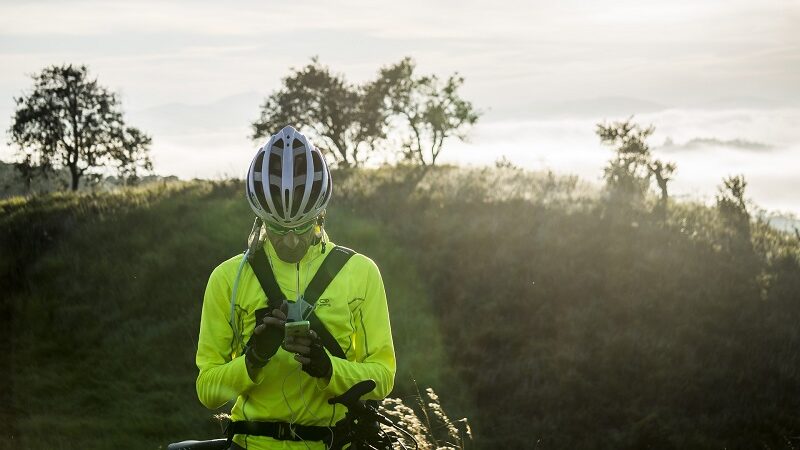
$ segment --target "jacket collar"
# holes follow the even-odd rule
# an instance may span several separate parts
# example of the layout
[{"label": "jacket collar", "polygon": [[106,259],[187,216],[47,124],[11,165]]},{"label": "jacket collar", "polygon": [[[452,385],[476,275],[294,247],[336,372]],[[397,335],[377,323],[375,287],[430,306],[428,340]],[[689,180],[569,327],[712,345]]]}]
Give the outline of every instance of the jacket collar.
[{"label": "jacket collar", "polygon": [[[303,258],[299,262],[299,264],[304,265],[310,263],[320,257],[328,254],[335,245],[329,240],[327,233],[323,230],[322,241],[316,244],[310,246]],[[274,248],[269,239],[265,239],[264,248],[271,261],[273,266],[277,266],[294,267],[296,263],[289,263],[284,261],[279,258]],[[323,241],[326,242],[325,250],[325,254],[322,253],[322,243]]]}]

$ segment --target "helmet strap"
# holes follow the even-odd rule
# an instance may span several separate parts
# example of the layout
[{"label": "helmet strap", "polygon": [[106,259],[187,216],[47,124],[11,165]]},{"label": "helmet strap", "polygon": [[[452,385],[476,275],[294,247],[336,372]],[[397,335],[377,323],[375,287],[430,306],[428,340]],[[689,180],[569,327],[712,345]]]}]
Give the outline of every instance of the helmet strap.
[{"label": "helmet strap", "polygon": [[248,237],[248,249],[250,254],[253,254],[263,243],[261,236],[262,232],[263,222],[261,218],[257,217],[256,218],[250,233]]},{"label": "helmet strap", "polygon": [[314,244],[315,245],[321,241],[322,242],[322,246],[321,250],[324,255],[326,248],[326,242],[324,238],[324,225],[325,219],[324,212],[317,218],[317,222],[315,230],[316,235],[315,239]]}]

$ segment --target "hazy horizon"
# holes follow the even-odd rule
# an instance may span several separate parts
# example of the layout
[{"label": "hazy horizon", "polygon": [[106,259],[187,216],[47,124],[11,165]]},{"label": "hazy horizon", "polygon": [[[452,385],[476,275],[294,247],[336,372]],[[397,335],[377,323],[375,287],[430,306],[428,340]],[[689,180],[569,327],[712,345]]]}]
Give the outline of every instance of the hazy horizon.
[{"label": "hazy horizon", "polygon": [[[257,145],[248,138],[262,100],[280,86],[280,79],[315,56],[354,83],[372,78],[380,67],[412,55],[420,72],[445,76],[457,71],[466,78],[462,94],[484,113],[467,144],[452,140],[446,143],[440,161],[459,164],[490,164],[502,157],[525,168],[571,173],[598,184],[611,151],[602,147],[594,134],[595,123],[634,116],[637,122],[657,126],[651,144],[657,157],[678,163],[678,170],[671,189],[676,196],[711,199],[724,176],[742,173],[749,180],[748,196],[764,208],[800,213],[800,179],[792,169],[800,165],[800,38],[795,26],[800,16],[800,4],[789,1],[636,2],[632,1],[568,2],[509,2],[499,5],[483,2],[416,2],[385,6],[356,0],[333,4],[311,1],[264,6],[255,2],[238,3],[236,7],[210,2],[128,4],[96,1],[64,2],[36,1],[17,4],[0,2],[0,50],[4,63],[0,78],[0,127],[7,131],[15,98],[31,87],[30,75],[53,63],[87,64],[100,83],[120,93],[128,122],[153,136],[152,154],[156,173],[184,178],[241,175]],[[11,160],[14,151],[2,140],[0,159]],[[44,15],[60,20],[41,21]]]}]

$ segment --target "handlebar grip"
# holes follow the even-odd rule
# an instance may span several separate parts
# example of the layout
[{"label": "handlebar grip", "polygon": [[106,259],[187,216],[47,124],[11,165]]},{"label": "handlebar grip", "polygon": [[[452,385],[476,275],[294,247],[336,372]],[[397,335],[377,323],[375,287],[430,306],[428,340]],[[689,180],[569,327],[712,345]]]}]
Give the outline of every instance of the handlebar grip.
[{"label": "handlebar grip", "polygon": [[350,408],[350,406],[356,404],[362,396],[372,391],[376,388],[376,381],[369,379],[360,382],[354,385],[340,396],[334,397],[328,400],[329,405],[337,403],[342,404]]}]

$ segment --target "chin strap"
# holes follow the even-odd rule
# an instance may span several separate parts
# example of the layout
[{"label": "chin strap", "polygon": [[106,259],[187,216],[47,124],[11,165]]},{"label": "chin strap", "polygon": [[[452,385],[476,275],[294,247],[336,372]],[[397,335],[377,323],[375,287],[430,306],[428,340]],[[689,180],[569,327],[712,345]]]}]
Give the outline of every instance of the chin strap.
[{"label": "chin strap", "polygon": [[261,236],[262,232],[263,222],[261,218],[257,217],[254,222],[250,233],[248,237],[248,247],[247,254],[253,254],[264,242]]},{"label": "chin strap", "polygon": [[324,254],[326,250],[326,240],[323,238],[325,237],[324,232],[324,227],[325,217],[323,213],[319,218],[317,227],[318,233],[318,237],[322,242],[321,252]]}]

